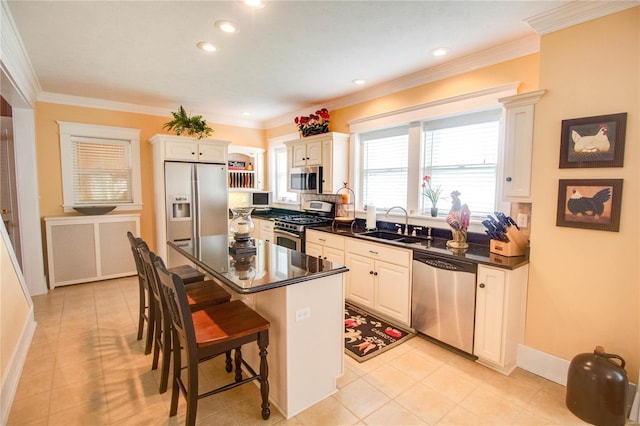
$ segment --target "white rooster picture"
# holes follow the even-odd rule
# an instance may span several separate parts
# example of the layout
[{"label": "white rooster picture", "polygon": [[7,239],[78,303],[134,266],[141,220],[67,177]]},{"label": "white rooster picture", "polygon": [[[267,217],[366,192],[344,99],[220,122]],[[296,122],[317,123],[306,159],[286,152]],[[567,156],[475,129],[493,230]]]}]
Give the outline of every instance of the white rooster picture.
[{"label": "white rooster picture", "polygon": [[576,130],[572,130],[571,135],[574,145],[574,151],[578,153],[595,153],[599,152],[603,153],[609,151],[611,145],[608,136],[608,128],[606,124],[601,124],[597,133],[593,135],[580,135]]}]

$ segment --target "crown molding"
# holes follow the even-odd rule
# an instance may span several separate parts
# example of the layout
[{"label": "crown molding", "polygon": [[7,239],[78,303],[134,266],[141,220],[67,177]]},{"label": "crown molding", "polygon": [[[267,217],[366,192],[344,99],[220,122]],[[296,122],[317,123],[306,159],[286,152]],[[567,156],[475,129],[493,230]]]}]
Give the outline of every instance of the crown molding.
[{"label": "crown molding", "polygon": [[539,34],[542,35],[557,31],[572,26],[640,5],[640,1],[636,0],[618,0],[614,1],[573,1],[557,8],[525,19],[525,22]]},{"label": "crown molding", "polygon": [[38,93],[42,90],[36,75],[34,71],[16,27],[6,1],[0,1],[0,65],[2,69],[2,77],[8,79],[11,83],[12,88],[3,87],[3,95],[11,103],[13,107],[23,107],[28,106],[32,108],[36,102]]},{"label": "crown molding", "polygon": [[[150,115],[164,117],[171,117],[171,110],[167,108],[154,107],[136,104],[112,101],[94,98],[76,96],[60,94],[49,92],[41,92],[37,99],[39,102],[43,102],[90,108],[102,109],[109,110]],[[261,128],[258,122],[247,120],[237,120],[227,117],[220,118],[218,114],[216,120],[207,120],[212,123],[217,124],[236,126],[248,128]],[[195,112],[206,118],[207,113]]]},{"label": "crown molding", "polygon": [[[474,70],[539,52],[540,46],[540,37],[535,34],[507,43],[497,45],[479,52],[432,67],[386,82],[359,91],[339,98],[333,99],[305,109],[318,109],[323,107],[332,110],[349,106],[436,81]],[[263,122],[263,127],[270,128],[291,123],[294,117],[306,113],[298,111]]]}]

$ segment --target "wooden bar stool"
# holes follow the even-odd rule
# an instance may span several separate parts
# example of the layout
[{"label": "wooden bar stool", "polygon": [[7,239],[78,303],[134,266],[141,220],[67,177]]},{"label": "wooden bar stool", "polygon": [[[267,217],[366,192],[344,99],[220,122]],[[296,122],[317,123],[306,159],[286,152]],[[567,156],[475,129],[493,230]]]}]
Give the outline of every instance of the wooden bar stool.
[{"label": "wooden bar stool", "polygon": [[[154,334],[153,341],[153,353],[152,370],[157,370],[160,352],[162,355],[161,376],[159,388],[159,392],[163,393],[167,390],[171,348],[171,322],[161,294],[156,270],[153,265],[155,261],[161,262],[164,267],[163,260],[149,250],[145,242],[141,242],[139,249],[147,277],[155,311],[150,314],[150,319],[153,323]],[[212,279],[186,285],[186,295],[191,311],[196,311],[210,306],[229,302],[232,296]],[[228,363],[231,364],[230,353]]]},{"label": "wooden bar stool", "polygon": [[[262,401],[261,408],[262,418],[266,420],[270,415],[267,352],[269,322],[242,302],[238,300],[214,306],[194,312],[190,310],[184,285],[178,276],[167,271],[161,261],[156,261],[154,265],[157,271],[161,290],[172,321],[173,349],[173,372],[170,417],[177,415],[179,391],[184,394],[187,404],[186,424],[190,426],[195,424],[198,399],[231,389],[254,380],[259,380]],[[235,349],[235,375],[233,382],[198,395],[198,369],[199,363],[220,355],[232,349]],[[258,375],[242,358],[241,345],[255,341],[259,347],[260,365]],[[242,378],[242,365],[250,372],[250,377]],[[182,366],[181,346],[184,350],[186,366]],[[186,380],[182,379],[181,372],[186,369]]]}]

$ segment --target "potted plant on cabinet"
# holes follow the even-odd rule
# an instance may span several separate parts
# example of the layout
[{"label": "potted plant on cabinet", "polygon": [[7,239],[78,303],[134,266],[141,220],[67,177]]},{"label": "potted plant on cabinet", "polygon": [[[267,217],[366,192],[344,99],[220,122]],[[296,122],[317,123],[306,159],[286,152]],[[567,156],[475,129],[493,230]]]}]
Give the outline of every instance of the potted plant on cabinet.
[{"label": "potted plant on cabinet", "polygon": [[206,120],[203,119],[202,116],[198,115],[191,116],[187,114],[182,105],[179,108],[178,112],[172,112],[173,119],[162,126],[170,131],[175,131],[177,135],[181,135],[185,133],[190,136],[195,136],[199,139],[210,135],[213,131],[212,127],[207,126]]}]

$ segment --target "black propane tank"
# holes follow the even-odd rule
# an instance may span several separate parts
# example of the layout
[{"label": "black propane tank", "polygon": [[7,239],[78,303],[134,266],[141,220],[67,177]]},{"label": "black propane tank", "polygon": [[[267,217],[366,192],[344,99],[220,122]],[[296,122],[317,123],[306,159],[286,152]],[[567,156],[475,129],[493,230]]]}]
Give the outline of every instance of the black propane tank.
[{"label": "black propane tank", "polygon": [[603,346],[597,346],[592,354],[588,353],[579,354],[573,358],[569,366],[566,393],[566,406],[570,411],[581,419],[591,424],[612,426],[617,425],[624,425],[626,420],[626,396],[628,389],[628,378],[624,369],[625,363],[624,359],[618,355],[605,353]]}]

